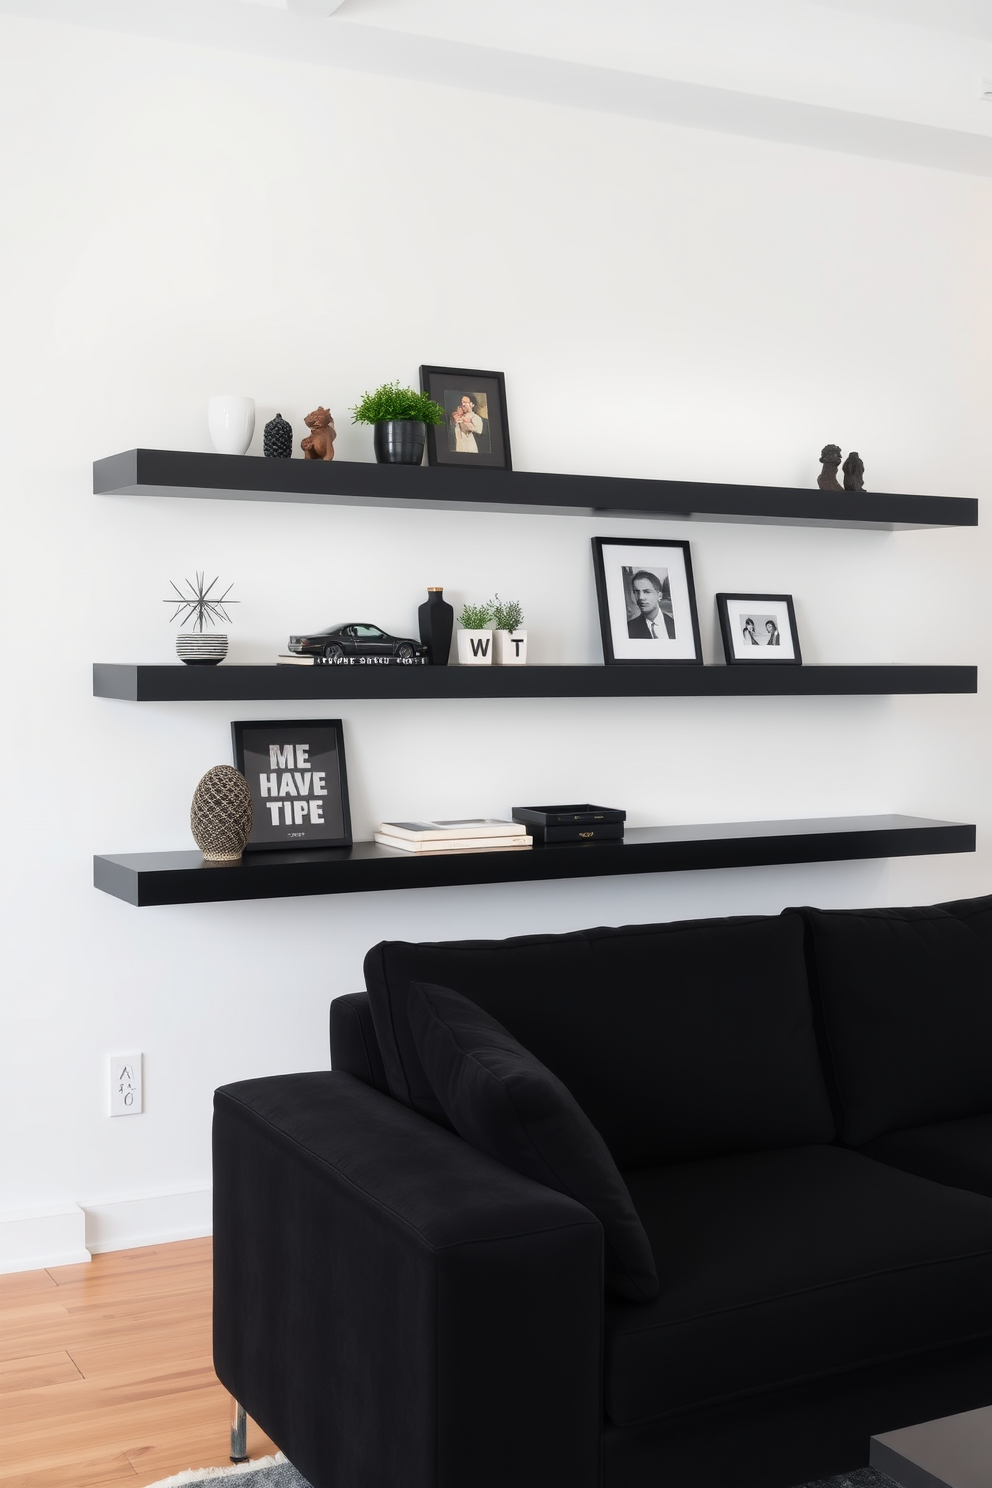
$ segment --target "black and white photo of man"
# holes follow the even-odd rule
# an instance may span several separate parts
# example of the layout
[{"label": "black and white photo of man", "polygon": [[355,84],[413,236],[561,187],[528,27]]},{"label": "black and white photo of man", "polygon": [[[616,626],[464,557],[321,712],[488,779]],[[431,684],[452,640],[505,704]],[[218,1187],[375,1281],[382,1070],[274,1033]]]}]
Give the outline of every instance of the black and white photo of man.
[{"label": "black and white photo of man", "polygon": [[632,666],[703,665],[688,541],[672,539],[594,537],[593,556],[605,662]]},{"label": "black and white photo of man", "polygon": [[676,628],[671,609],[670,590],[667,569],[661,569],[656,573],[643,568],[633,573],[629,581],[630,593],[637,612],[632,618],[628,618],[628,638],[633,639],[648,639],[675,640]]}]

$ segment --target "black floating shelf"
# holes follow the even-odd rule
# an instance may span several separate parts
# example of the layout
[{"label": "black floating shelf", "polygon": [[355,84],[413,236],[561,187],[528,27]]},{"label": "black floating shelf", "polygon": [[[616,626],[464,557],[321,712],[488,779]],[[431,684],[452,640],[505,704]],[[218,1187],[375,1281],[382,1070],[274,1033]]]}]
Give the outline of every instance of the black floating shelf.
[{"label": "black floating shelf", "polygon": [[810,696],[966,693],[977,693],[977,667],[922,665],[791,666],[528,666],[524,667],[314,666],[220,666],[151,665],[96,663],[93,670],[94,696],[132,701],[266,701],[368,699],[454,699],[458,698]]},{"label": "black floating shelf", "polygon": [[462,468],[391,465],[361,462],[284,460],[194,452],[135,449],[94,461],[94,493],[206,498],[596,516],[660,517],[670,519],[892,530],[978,525],[977,499],[873,493],[827,493],[811,489]]},{"label": "black floating shelf", "polygon": [[781,821],[726,823],[629,829],[621,842],[543,846],[528,850],[422,857],[362,841],[347,849],[249,853],[235,864],[206,864],[197,850],[94,857],[94,885],[136,907],[509,882],[526,882],[664,872],[967,852],[975,851],[976,826],[897,815]]}]

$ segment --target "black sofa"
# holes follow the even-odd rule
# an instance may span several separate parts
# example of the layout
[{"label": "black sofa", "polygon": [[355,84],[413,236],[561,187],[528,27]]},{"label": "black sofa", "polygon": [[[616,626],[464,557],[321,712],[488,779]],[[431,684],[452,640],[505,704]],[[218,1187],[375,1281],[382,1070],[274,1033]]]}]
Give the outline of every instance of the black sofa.
[{"label": "black sofa", "polygon": [[331,1004],[332,1070],[245,1081],[218,1090],[215,1102],[215,1363],[218,1376],[316,1488],[781,1488],[866,1464],[870,1435],[992,1401],[992,896],[928,908],[851,911],[788,910],[780,916],[707,920],[485,942],[381,943],[366,958],[367,990]]}]

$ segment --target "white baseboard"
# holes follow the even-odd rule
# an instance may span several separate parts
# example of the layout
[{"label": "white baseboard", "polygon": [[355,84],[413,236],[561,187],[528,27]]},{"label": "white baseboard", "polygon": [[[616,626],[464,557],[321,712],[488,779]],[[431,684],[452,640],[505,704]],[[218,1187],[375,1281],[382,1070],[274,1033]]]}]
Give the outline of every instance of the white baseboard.
[{"label": "white baseboard", "polygon": [[57,1204],[29,1210],[0,1212],[0,1274],[86,1262],[92,1257],[85,1243],[85,1217],[83,1209],[76,1203]]},{"label": "white baseboard", "polygon": [[141,1247],[206,1236],[212,1233],[211,1188],[165,1193],[142,1193],[124,1198],[109,1198],[80,1204],[68,1203],[0,1213],[0,1274],[88,1262],[93,1254]]},{"label": "white baseboard", "polygon": [[85,1215],[85,1243],[90,1253],[95,1254],[206,1236],[212,1233],[212,1190],[207,1187],[198,1190],[164,1193],[146,1193],[124,1198],[88,1201],[83,1204]]}]

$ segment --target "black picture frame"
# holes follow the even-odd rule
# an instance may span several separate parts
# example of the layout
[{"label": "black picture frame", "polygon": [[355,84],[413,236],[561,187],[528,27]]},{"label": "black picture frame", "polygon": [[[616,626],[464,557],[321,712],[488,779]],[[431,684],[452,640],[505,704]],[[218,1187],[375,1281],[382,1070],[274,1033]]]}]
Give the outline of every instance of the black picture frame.
[{"label": "black picture frame", "polygon": [[785,595],[720,593],[715,595],[726,665],[803,665],[792,595]]},{"label": "black picture frame", "polygon": [[[681,539],[594,537],[592,541],[597,596],[605,662],[609,665],[703,665],[689,543]],[[653,595],[659,596],[652,610]]]},{"label": "black picture frame", "polygon": [[235,721],[231,724],[235,764],[247,780],[253,804],[253,827],[245,851],[297,850],[314,847],[351,847],[352,835],[342,720]]},{"label": "black picture frame", "polygon": [[[421,365],[420,370],[421,388],[445,409],[445,422],[438,426],[427,426],[427,464],[470,468],[512,469],[504,376],[502,372]],[[472,407],[465,410],[473,417],[474,427],[465,426],[464,448],[457,449],[453,413],[464,397],[472,401]]]}]

